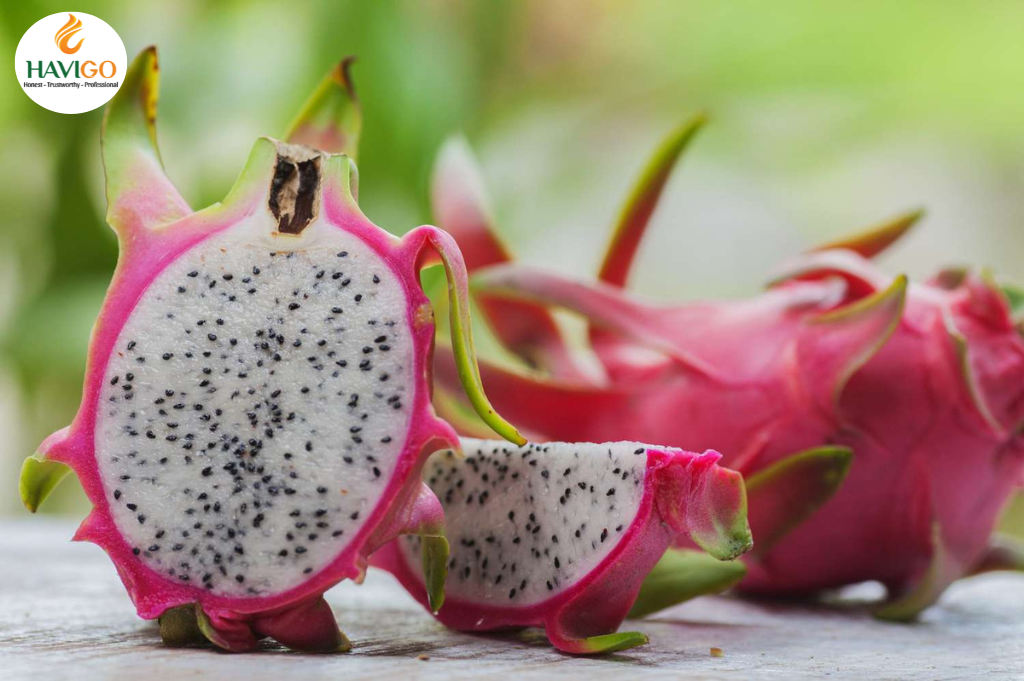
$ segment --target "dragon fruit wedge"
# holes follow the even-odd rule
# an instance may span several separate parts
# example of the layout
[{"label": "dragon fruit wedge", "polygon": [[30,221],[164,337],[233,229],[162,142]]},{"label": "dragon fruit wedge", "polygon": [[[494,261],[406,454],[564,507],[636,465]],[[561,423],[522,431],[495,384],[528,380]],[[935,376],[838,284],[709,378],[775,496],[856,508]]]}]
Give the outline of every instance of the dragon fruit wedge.
[{"label": "dragon fruit wedge", "polygon": [[[879,271],[869,260],[906,232],[920,214],[912,212],[860,235],[815,249],[787,264],[763,294],[748,300],[662,305],[641,302],[622,291],[646,226],[675,161],[704,120],[700,118],[677,129],[657,151],[623,208],[596,284],[516,264],[495,235],[472,158],[465,143],[452,142],[442,151],[433,189],[435,216],[465,248],[474,296],[498,339],[525,363],[523,370],[483,361],[481,373],[499,408],[536,441],[633,439],[697,450],[712,446],[747,479],[750,521],[757,547],[744,559],[749,572],[739,585],[743,592],[801,596],[872,579],[886,585],[890,599],[876,611],[880,617],[908,621],[937,599],[949,582],[976,571],[1024,565],[1023,555],[989,539],[1001,508],[1020,483],[1024,458],[1024,339],[1014,322],[1013,307],[1023,299],[1016,290],[996,285],[989,274],[949,269],[920,285]],[[487,430],[460,404],[451,361],[438,354],[436,406],[465,434]],[[589,323],[589,342],[600,366],[598,374],[582,370],[578,351],[561,331],[551,308],[573,311]],[[637,615],[671,604],[653,586],[672,573],[675,557],[660,565],[641,593]],[[711,590],[729,582],[702,572],[700,578]]]},{"label": "dragon fruit wedge", "polygon": [[359,117],[345,62],[329,75],[298,116],[289,143],[260,138],[225,201],[194,213],[165,177],[154,141],[158,77],[156,52],[150,47],[134,61],[104,120],[103,155],[107,181],[108,221],[119,237],[120,259],[91,340],[81,408],[71,426],[52,435],[24,465],[20,492],[33,511],[69,468],[77,474],[93,507],[74,538],[97,543],[110,555],[141,617],[160,618],[163,636],[171,645],[189,642],[199,634],[228,651],[249,651],[265,636],[295,649],[328,652],[349,646],[321,594],[343,578],[362,579],[369,554],[399,534],[422,536],[431,603],[440,605],[447,550],[440,504],[418,475],[431,451],[459,446],[453,428],[435,416],[430,401],[434,324],[430,303],[420,288],[417,271],[438,256],[448,276],[455,359],[470,399],[487,422],[517,444],[525,441],[491,409],[481,388],[470,335],[465,265],[453,239],[434,227],[418,227],[399,240],[370,223],[355,204],[355,167],[348,156],[330,152],[355,149]]},{"label": "dragon fruit wedge", "polygon": [[[463,439],[463,458],[451,451],[435,452],[424,469],[424,479],[444,507],[451,548],[446,601],[435,616],[443,623],[458,630],[479,631],[532,626],[544,627],[550,641],[561,651],[578,654],[609,653],[647,643],[645,634],[616,631],[635,601],[642,580],[668,548],[679,541],[695,543],[719,560],[731,560],[751,547],[743,480],[736,472],[717,466],[720,454],[710,451],[701,455],[631,442],[596,444],[545,443],[515,447],[499,441]],[[389,570],[427,607],[424,570],[425,545],[419,537],[394,541],[373,557],[374,564]]]}]

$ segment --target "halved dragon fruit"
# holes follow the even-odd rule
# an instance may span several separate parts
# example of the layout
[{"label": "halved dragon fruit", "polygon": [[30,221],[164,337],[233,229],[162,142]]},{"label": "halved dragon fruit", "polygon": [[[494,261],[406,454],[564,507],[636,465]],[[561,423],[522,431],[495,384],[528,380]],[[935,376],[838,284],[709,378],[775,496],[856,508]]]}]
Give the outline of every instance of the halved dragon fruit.
[{"label": "halved dragon fruit", "polygon": [[292,139],[314,142],[323,149],[264,138],[257,141],[242,174],[223,203],[193,213],[162,172],[154,137],[158,71],[154,48],[136,58],[105,115],[103,142],[109,221],[120,239],[120,261],[92,336],[81,409],[71,426],[53,434],[25,464],[21,481],[23,499],[33,511],[69,467],[77,474],[94,508],[74,538],[97,543],[111,556],[141,618],[160,618],[165,639],[177,644],[199,632],[218,646],[235,651],[250,650],[266,635],[292,648],[316,651],[346,650],[347,644],[321,594],[343,578],[362,579],[369,554],[399,534],[416,533],[425,542],[430,603],[439,604],[447,551],[440,506],[418,474],[430,451],[459,445],[451,427],[435,416],[430,401],[434,314],[418,280],[419,269],[439,256],[448,277],[455,355],[469,398],[483,418],[515,443],[523,439],[490,408],[482,392],[470,335],[464,263],[452,238],[433,227],[419,227],[399,240],[368,222],[355,203],[355,168],[349,157],[328,152],[355,148],[359,118],[345,62],[327,77],[293,125]]},{"label": "halved dragon fruit", "polygon": [[[642,581],[671,544],[695,542],[719,560],[731,560],[751,548],[743,480],[736,472],[717,466],[720,454],[710,451],[700,454],[630,442],[595,444],[545,443],[516,447],[504,442],[463,439],[464,458],[451,451],[435,452],[423,471],[424,479],[444,507],[451,552],[445,604],[435,614],[443,624],[469,632],[532,626],[544,627],[550,641],[562,651],[579,654],[609,653],[647,643],[644,633],[615,632],[633,605]],[[374,556],[373,563],[391,571],[411,593],[433,611],[426,598],[424,566],[429,549],[419,537],[397,540]]]},{"label": "halved dragon fruit", "polygon": [[[502,409],[534,440],[604,440],[626,438],[699,450],[712,445],[748,480],[750,521],[757,545],[746,560],[751,573],[740,583],[744,591],[772,594],[806,594],[865,580],[878,580],[888,587],[890,599],[877,613],[891,619],[910,619],[934,601],[951,581],[980,569],[1024,564],[1001,543],[989,549],[988,540],[1002,506],[1021,482],[1024,465],[1024,340],[1014,322],[1010,304],[1021,297],[994,284],[989,275],[949,269],[923,285],[884,274],[868,261],[907,231],[921,213],[910,213],[853,238],[828,244],[791,262],[765,293],[751,300],[665,305],[643,303],[622,292],[642,235],[674,163],[704,120],[700,117],[673,132],[648,165],[622,211],[596,285],[511,263],[508,249],[499,243],[484,205],[479,177],[465,144],[450,144],[441,155],[433,195],[437,220],[464,246],[475,294],[497,337],[535,371],[512,370],[484,362],[481,375]],[[550,313],[553,306],[574,311],[590,322],[590,342],[604,372],[598,377],[577,368],[577,354]],[[454,391],[452,364],[439,354],[437,406],[466,434],[486,430],[462,408]],[[659,566],[641,597],[640,614],[671,604],[655,587],[677,561]],[[710,578],[709,589],[729,582]]]}]

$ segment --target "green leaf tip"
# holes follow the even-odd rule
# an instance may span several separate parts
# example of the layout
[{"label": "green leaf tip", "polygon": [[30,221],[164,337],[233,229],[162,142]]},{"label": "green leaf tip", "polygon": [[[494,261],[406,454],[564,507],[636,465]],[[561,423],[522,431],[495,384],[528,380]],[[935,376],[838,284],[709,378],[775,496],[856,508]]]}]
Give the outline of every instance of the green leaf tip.
[{"label": "green leaf tip", "polygon": [[879,619],[895,622],[913,622],[921,612],[938,600],[945,588],[961,575],[944,542],[939,524],[933,521],[931,533],[932,556],[927,568],[921,576],[908,588],[874,610],[873,615]]},{"label": "green leaf tip", "polygon": [[340,61],[320,82],[301,108],[289,126],[285,137],[288,142],[305,145],[330,153],[348,155],[353,161],[357,159],[359,142],[362,128],[362,113],[350,72],[357,57],[349,56]]},{"label": "green leaf tip", "polygon": [[599,280],[620,287],[625,285],[640,243],[670,175],[676,163],[697,133],[707,123],[707,115],[701,112],[673,130],[659,145],[644,167],[639,177],[631,189],[621,210],[599,271]]},{"label": "green leaf tip", "polygon": [[[526,444],[526,440],[515,427],[498,414],[489,401],[484,391],[473,341],[465,266],[454,242],[449,235],[438,230],[432,242],[440,257],[446,273],[449,310],[450,336],[458,375],[466,395],[477,414],[486,425],[503,438],[517,445]],[[458,257],[457,265],[454,257]]]},{"label": "green leaf tip", "polygon": [[640,632],[618,632],[610,634],[594,636],[579,640],[579,652],[585,654],[608,654],[622,651],[649,644],[649,636]]},{"label": "green leaf tip", "polygon": [[811,324],[830,327],[835,336],[834,343],[846,345],[849,352],[844,355],[834,351],[834,355],[845,359],[830,369],[835,374],[832,378],[832,403],[838,414],[842,393],[852,376],[880,350],[894,333],[900,322],[905,304],[908,285],[907,275],[898,275],[888,288],[837,309],[817,316],[810,320]]},{"label": "green leaf tip", "polygon": [[692,550],[671,550],[663,556],[644,580],[628,617],[636,619],[698,597],[722,592],[739,582],[748,573],[745,564],[740,561],[721,561],[700,551]]},{"label": "green leaf tip", "polygon": [[157,142],[156,122],[159,93],[159,66],[155,47],[151,46],[142,51],[129,66],[118,91],[106,106],[101,133],[102,156],[106,180],[107,222],[119,233],[145,228],[155,228],[189,215],[191,209],[165,174]]},{"label": "green leaf tip", "polygon": [[924,216],[925,211],[922,207],[907,212],[889,220],[873,226],[862,232],[848,237],[844,237],[815,247],[811,252],[835,249],[842,249],[851,250],[866,258],[871,258],[883,252],[908,232],[912,226]]},{"label": "green leaf tip", "polygon": [[164,644],[170,647],[181,647],[203,643],[207,640],[200,629],[194,604],[188,604],[169,609],[158,618],[161,638]]},{"label": "green leaf tip", "polygon": [[827,446],[803,451],[784,458],[746,478],[750,516],[755,542],[751,557],[761,559],[792,530],[810,517],[833,496],[845,479],[853,460],[853,451],[847,447]]},{"label": "green leaf tip", "polygon": [[442,536],[423,536],[421,554],[429,607],[432,613],[436,614],[444,604],[445,594],[445,585],[448,571],[449,555],[449,545],[446,538]]},{"label": "green leaf tip", "polygon": [[19,490],[22,502],[30,512],[35,513],[48,496],[71,471],[70,467],[62,463],[46,460],[40,452],[36,453],[26,458],[22,466],[19,479]]},{"label": "green leaf tip", "polygon": [[979,380],[970,362],[970,352],[968,340],[957,328],[951,315],[945,314],[943,319],[946,331],[955,351],[962,381],[967,394],[979,415],[989,428],[996,433],[1003,433],[1005,429],[992,412],[986,400]]},{"label": "green leaf tip", "polygon": [[156,47],[151,45],[142,50],[128,68],[120,88],[107,105],[105,110],[102,129],[105,157],[117,151],[116,144],[123,142],[147,149],[160,161],[156,130],[157,108],[159,96],[159,65]]}]

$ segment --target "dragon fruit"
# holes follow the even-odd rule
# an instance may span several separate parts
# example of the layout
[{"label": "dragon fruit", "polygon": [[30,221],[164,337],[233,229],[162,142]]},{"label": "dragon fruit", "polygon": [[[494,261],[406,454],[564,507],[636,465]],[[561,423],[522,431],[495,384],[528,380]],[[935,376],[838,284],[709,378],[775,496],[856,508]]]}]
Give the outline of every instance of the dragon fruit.
[{"label": "dragon fruit", "polygon": [[[436,218],[465,248],[473,293],[497,337],[534,372],[481,362],[482,377],[502,410],[533,439],[585,440],[634,439],[698,450],[713,445],[747,480],[751,525],[757,545],[745,560],[749,571],[739,586],[746,593],[801,596],[873,579],[886,586],[890,598],[875,611],[881,617],[907,621],[934,602],[951,581],[981,569],[1022,566],[1021,553],[988,542],[1001,508],[1022,479],[1024,411],[1024,340],[1013,322],[1012,306],[1021,296],[996,285],[989,274],[949,269],[921,285],[883,273],[869,261],[906,232],[921,213],[910,213],[856,236],[808,252],[782,268],[765,293],[749,300],[662,305],[644,303],[622,292],[645,228],[675,161],[704,121],[701,117],[676,130],[657,151],[625,205],[595,285],[516,264],[495,234],[472,158],[464,142],[451,143],[441,153],[433,194]],[[560,330],[551,308],[571,310],[589,322],[589,341],[603,371],[596,377],[580,368],[577,350]],[[455,396],[451,362],[438,355],[438,408],[466,433],[485,431]],[[634,615],[672,604],[653,586],[675,568],[667,561],[646,584]]]},{"label": "dragon fruit", "polygon": [[[496,441],[463,439],[463,458],[450,451],[434,453],[424,470],[424,479],[443,505],[452,548],[445,603],[435,615],[443,624],[464,631],[480,631],[542,625],[550,641],[561,651],[578,654],[609,653],[645,644],[648,637],[638,632],[615,632],[634,603],[643,578],[677,539],[694,542],[719,560],[731,560],[751,547],[743,480],[736,472],[717,466],[720,455],[710,450],[701,455],[631,442],[596,444],[544,443],[517,447]],[[425,606],[424,545],[419,537],[394,541],[373,557],[374,564],[390,570]]]},{"label": "dragon fruit", "polygon": [[135,59],[104,119],[103,154],[107,180],[108,221],[118,235],[121,256],[91,340],[82,405],[72,425],[50,436],[24,466],[20,488],[26,505],[33,511],[69,468],[77,474],[93,507],[74,539],[96,543],[109,554],[141,618],[160,618],[163,636],[170,645],[188,642],[200,634],[228,651],[249,651],[265,636],[296,649],[325,652],[349,647],[321,594],[343,578],[362,579],[369,554],[401,533],[422,537],[430,603],[440,605],[447,551],[440,505],[418,475],[431,451],[459,446],[454,430],[434,414],[430,401],[433,312],[418,280],[418,270],[438,256],[447,274],[455,358],[471,401],[491,425],[517,444],[525,441],[491,409],[481,389],[470,333],[465,266],[453,239],[434,227],[419,227],[399,240],[370,223],[357,208],[355,166],[348,156],[333,151],[355,151],[360,117],[345,61],[326,78],[301,112],[286,143],[262,137],[224,202],[194,213],[163,174],[154,138],[159,66],[152,47]]}]

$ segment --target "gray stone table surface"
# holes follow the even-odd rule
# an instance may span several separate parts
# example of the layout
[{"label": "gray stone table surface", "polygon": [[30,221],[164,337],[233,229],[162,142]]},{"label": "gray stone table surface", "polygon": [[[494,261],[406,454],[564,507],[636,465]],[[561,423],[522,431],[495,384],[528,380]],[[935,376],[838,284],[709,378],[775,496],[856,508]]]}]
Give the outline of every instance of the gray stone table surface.
[{"label": "gray stone table surface", "polygon": [[[258,654],[232,655],[205,649],[171,650],[161,646],[155,625],[138,619],[109,561],[96,546],[68,543],[75,527],[71,522],[36,519],[0,522],[0,680],[45,679],[139,679],[146,681],[193,679],[346,679],[537,679],[584,677],[591,680],[664,678],[679,679],[1024,679],[1024,575],[986,575],[959,583],[915,626],[872,621],[863,603],[838,606],[752,602],[725,597],[702,598],[627,626],[650,633],[650,646],[597,659],[573,658],[554,651],[538,633],[477,636],[448,631],[426,615],[389,575],[371,571],[363,585],[345,584],[329,591],[328,598],[343,628],[355,644],[350,654],[316,657],[289,652],[270,644]],[[710,656],[710,647],[721,647],[725,657]]]}]

